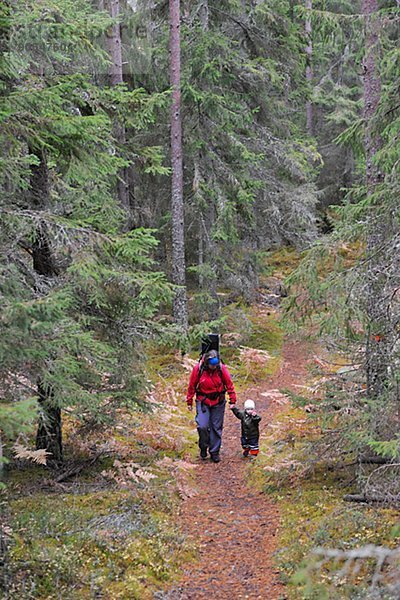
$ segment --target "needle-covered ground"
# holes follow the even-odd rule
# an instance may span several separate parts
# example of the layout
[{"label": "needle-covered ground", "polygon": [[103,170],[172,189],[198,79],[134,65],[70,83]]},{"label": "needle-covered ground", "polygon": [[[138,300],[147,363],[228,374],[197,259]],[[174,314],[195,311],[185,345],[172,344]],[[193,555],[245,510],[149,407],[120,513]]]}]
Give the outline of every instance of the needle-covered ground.
[{"label": "needle-covered ground", "polygon": [[[160,597],[172,599],[207,599],[216,595],[221,598],[278,600],[287,597],[273,559],[277,546],[276,539],[279,526],[279,514],[276,504],[266,495],[248,484],[248,471],[254,465],[242,457],[240,445],[240,423],[227,408],[220,464],[202,462],[196,470],[196,485],[197,493],[183,503],[180,515],[181,527],[197,545],[197,558],[195,563],[188,565],[180,582],[175,588]],[[245,389],[239,394],[239,405],[247,398],[254,398],[258,412],[262,415],[261,430],[266,432],[271,421],[285,400],[279,389],[295,387],[306,379],[307,345],[289,341],[284,345],[282,362],[276,374],[256,386]]]}]

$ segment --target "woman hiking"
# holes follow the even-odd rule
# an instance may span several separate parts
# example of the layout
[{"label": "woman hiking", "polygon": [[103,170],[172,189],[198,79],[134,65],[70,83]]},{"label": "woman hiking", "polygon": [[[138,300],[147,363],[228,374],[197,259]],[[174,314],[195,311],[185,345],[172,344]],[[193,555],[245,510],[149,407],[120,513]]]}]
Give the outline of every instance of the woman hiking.
[{"label": "woman hiking", "polygon": [[193,398],[196,397],[196,421],[199,438],[200,456],[203,460],[207,459],[207,452],[209,452],[212,461],[216,463],[220,462],[220,452],[224,415],[226,402],[225,397],[226,391],[229,396],[229,404],[233,405],[236,401],[236,393],[227,367],[221,363],[217,350],[210,350],[193,369],[190,378],[186,400],[190,411],[193,407]]}]

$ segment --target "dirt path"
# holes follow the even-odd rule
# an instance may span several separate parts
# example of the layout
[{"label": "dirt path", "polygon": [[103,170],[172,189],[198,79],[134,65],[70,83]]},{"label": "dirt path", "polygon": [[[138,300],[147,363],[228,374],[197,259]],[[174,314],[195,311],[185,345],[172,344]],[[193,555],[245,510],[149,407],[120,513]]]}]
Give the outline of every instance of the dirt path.
[{"label": "dirt path", "polygon": [[[183,503],[180,518],[183,530],[196,541],[199,548],[199,561],[186,569],[179,586],[161,597],[173,600],[203,600],[217,597],[222,600],[258,599],[267,600],[285,599],[285,590],[273,565],[273,553],[276,548],[275,539],[279,522],[279,514],[275,505],[266,495],[249,487],[245,481],[246,459],[242,458],[239,440],[241,423],[227,409],[226,413],[220,464],[205,462],[196,470],[199,494]],[[263,417],[262,430],[271,420],[278,409],[263,393],[303,383],[306,377],[307,350],[303,344],[288,342],[284,347],[282,368],[275,376],[256,388],[249,388],[246,393],[241,395],[241,400],[251,396],[256,402],[257,409]]]}]

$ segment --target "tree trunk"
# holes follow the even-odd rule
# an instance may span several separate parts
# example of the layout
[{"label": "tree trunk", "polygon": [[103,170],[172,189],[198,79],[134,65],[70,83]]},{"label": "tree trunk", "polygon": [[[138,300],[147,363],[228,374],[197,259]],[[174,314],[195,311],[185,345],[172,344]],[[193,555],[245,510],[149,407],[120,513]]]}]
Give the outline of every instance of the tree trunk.
[{"label": "tree trunk", "polygon": [[3,447],[2,443],[1,432],[0,433],[0,483],[3,475],[4,464],[3,461]]},{"label": "tree trunk", "polygon": [[[306,52],[306,79],[309,86],[310,92],[312,88],[313,73],[312,64],[313,55],[312,34],[311,14],[308,14],[305,22],[305,29],[307,41]],[[314,124],[313,105],[310,99],[306,104],[306,126],[308,135],[313,136],[314,134]],[[305,0],[305,6],[307,10],[312,11],[312,0]]]},{"label": "tree trunk", "polygon": [[107,49],[111,62],[109,73],[110,85],[115,86],[123,83],[122,45],[120,25],[118,21],[120,10],[120,4],[119,0],[104,0],[104,4],[105,10],[107,10],[114,22],[108,31],[106,39]]},{"label": "tree trunk", "polygon": [[[370,329],[367,344],[366,356],[367,390],[369,397],[378,398],[385,391],[388,377],[389,347],[389,330],[387,320],[387,300],[385,300],[385,274],[382,265],[381,253],[388,235],[388,226],[384,216],[379,214],[375,207],[371,207],[370,212],[367,245],[368,266],[367,273],[367,313]],[[382,176],[372,161],[381,144],[381,141],[374,131],[374,120],[380,100],[381,92],[381,82],[379,72],[379,64],[380,48],[379,44],[380,22],[378,14],[378,0],[363,0],[362,8],[365,19],[366,35],[365,40],[365,54],[363,63],[365,138],[367,195],[371,196]]]},{"label": "tree trunk", "polygon": [[171,122],[171,149],[172,183],[171,205],[172,221],[172,279],[174,284],[180,286],[175,295],[173,307],[175,321],[182,327],[183,331],[187,332],[188,320],[186,289],[185,264],[183,178],[182,132],[181,111],[181,79],[180,34],[180,0],[170,0],[169,6],[170,10],[170,81],[172,89]]},{"label": "tree trunk", "polygon": [[[214,208],[210,202],[206,217],[207,225],[204,216],[203,210],[201,210],[199,228],[199,264],[208,263],[212,268],[213,276],[199,279],[200,287],[207,289],[211,299],[205,313],[205,318],[216,320],[220,317],[220,310],[219,301],[216,284],[216,274],[217,268],[215,262],[215,250],[212,236],[215,220],[215,213]],[[204,32],[209,32],[209,24],[210,10],[208,0],[203,0],[199,12],[199,16],[202,28]],[[200,180],[200,168],[202,157],[200,151],[195,160],[195,170],[198,174]],[[208,134],[202,131],[203,136]],[[200,259],[200,248],[202,253]]]},{"label": "tree trunk", "polygon": [[204,31],[208,31],[209,25],[209,7],[208,0],[203,0],[199,9],[199,17]]},{"label": "tree trunk", "polygon": [[292,22],[294,22],[295,19],[294,10],[296,2],[296,0],[290,0],[289,3],[289,17]]},{"label": "tree trunk", "polygon": [[203,272],[204,262],[204,240],[203,236],[204,224],[204,217],[202,211],[199,212],[198,233],[198,265],[200,270],[199,272],[198,283],[200,288],[203,288],[204,284],[204,276]]},{"label": "tree trunk", "polygon": [[[207,215],[207,226],[202,212],[199,224],[199,266],[203,266],[206,262],[211,266],[213,274],[210,276],[198,278],[200,287],[206,290],[211,299],[205,307],[204,314],[204,319],[217,320],[220,316],[220,305],[217,292],[216,279],[217,268],[215,258],[215,243],[212,239],[211,234],[215,220],[214,215],[214,207],[210,205]],[[204,256],[204,248],[206,251],[206,259]],[[200,256],[200,247],[201,249],[201,259]]]},{"label": "tree trunk", "polygon": [[45,386],[40,382],[38,383],[39,403],[39,422],[36,439],[36,449],[44,449],[52,455],[49,458],[49,462],[60,463],[63,461],[62,443],[62,433],[61,410],[54,402],[54,395],[51,386]]},{"label": "tree trunk", "polygon": [[[51,453],[50,461],[62,462],[62,438],[61,434],[62,426],[60,408],[56,406],[53,392],[50,386],[44,387],[39,381],[38,388],[39,404],[41,408],[36,441],[36,449],[45,449]],[[42,150],[30,148],[30,152],[38,158],[38,164],[31,167],[30,188],[30,198],[32,208],[38,211],[42,211],[48,207],[50,198],[50,186],[49,175],[46,157]],[[58,275],[54,256],[52,250],[47,226],[45,222],[40,222],[37,228],[35,239],[32,246],[33,267],[36,273],[44,277],[51,278]]]},{"label": "tree trunk", "polygon": [[[35,155],[40,162],[36,165],[32,165],[30,179],[30,196],[32,208],[39,211],[47,208],[49,200],[50,188],[49,176],[46,158],[44,154],[41,150],[30,149],[31,154]],[[49,240],[47,224],[42,220],[37,227],[34,241],[32,247],[33,268],[37,273],[46,277],[52,277],[57,275],[57,271]]]},{"label": "tree trunk", "polygon": [[[121,28],[118,20],[120,13],[120,0],[103,0],[103,5],[105,9],[115,21],[108,31],[106,37],[106,41],[107,51],[111,62],[109,72],[109,80],[110,86],[116,86],[124,83],[123,70]],[[129,230],[133,227],[133,220],[130,199],[130,195],[128,169],[123,167],[118,174],[117,187],[118,198],[120,205],[127,215],[126,229]],[[114,132],[114,136],[120,148],[124,148],[126,144],[126,132],[125,125],[115,120],[113,128]]]},{"label": "tree trunk", "polygon": [[366,36],[365,49],[365,54],[363,62],[364,98],[365,139],[366,161],[367,163],[366,174],[367,185],[369,194],[373,193],[375,187],[381,178],[377,168],[373,163],[373,159],[381,144],[381,140],[373,131],[372,121],[376,114],[381,95],[381,83],[379,71],[379,67],[380,45],[379,41],[380,27],[380,20],[378,14],[378,0],[363,0],[363,12],[365,19]]}]

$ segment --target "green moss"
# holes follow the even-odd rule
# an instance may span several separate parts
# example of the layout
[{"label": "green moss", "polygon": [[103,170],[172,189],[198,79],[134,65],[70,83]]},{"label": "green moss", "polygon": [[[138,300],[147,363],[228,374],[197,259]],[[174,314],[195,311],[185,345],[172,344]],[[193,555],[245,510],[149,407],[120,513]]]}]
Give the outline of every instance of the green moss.
[{"label": "green moss", "polygon": [[258,348],[260,349],[276,355],[281,352],[283,341],[283,331],[279,324],[279,315],[272,311],[265,311],[261,313],[251,310],[250,317],[253,325],[253,329],[249,341],[249,346]]},{"label": "green moss", "polygon": [[151,380],[155,382],[160,380],[160,378],[166,383],[172,383],[176,380],[177,372],[184,372],[183,368],[179,365],[175,355],[170,348],[156,347],[152,345],[149,345],[146,350],[147,357],[146,366],[149,378]]},{"label": "green moss", "polygon": [[145,598],[177,575],[180,564],[188,560],[191,552],[182,536],[176,530],[171,517],[178,501],[165,484],[167,479],[165,475],[164,481],[133,493],[127,490],[105,491],[89,494],[36,495],[10,502],[10,511],[13,516],[10,525],[15,533],[9,550],[9,560],[12,571],[12,593],[16,595],[23,589],[33,589],[32,598],[93,598],[93,589],[109,598]]},{"label": "green moss", "polygon": [[268,268],[269,274],[279,278],[284,279],[290,275],[298,266],[301,260],[301,256],[293,247],[284,247],[269,253],[265,256],[265,263]]},{"label": "green moss", "polygon": [[[241,307],[243,321],[246,320],[246,326],[242,328],[242,335],[238,342],[230,346],[223,346],[222,351],[224,361],[229,367],[237,388],[240,391],[250,384],[261,383],[275,374],[280,365],[283,340],[283,332],[279,322],[279,314],[271,310],[249,307],[245,308]],[[256,360],[246,359],[246,353],[242,350],[260,350],[269,354],[270,358],[263,364]],[[228,337],[234,330],[230,328],[235,326],[228,317],[233,309],[231,305],[227,311],[227,324],[231,326],[225,333]],[[237,304],[234,309],[237,310]]]}]

